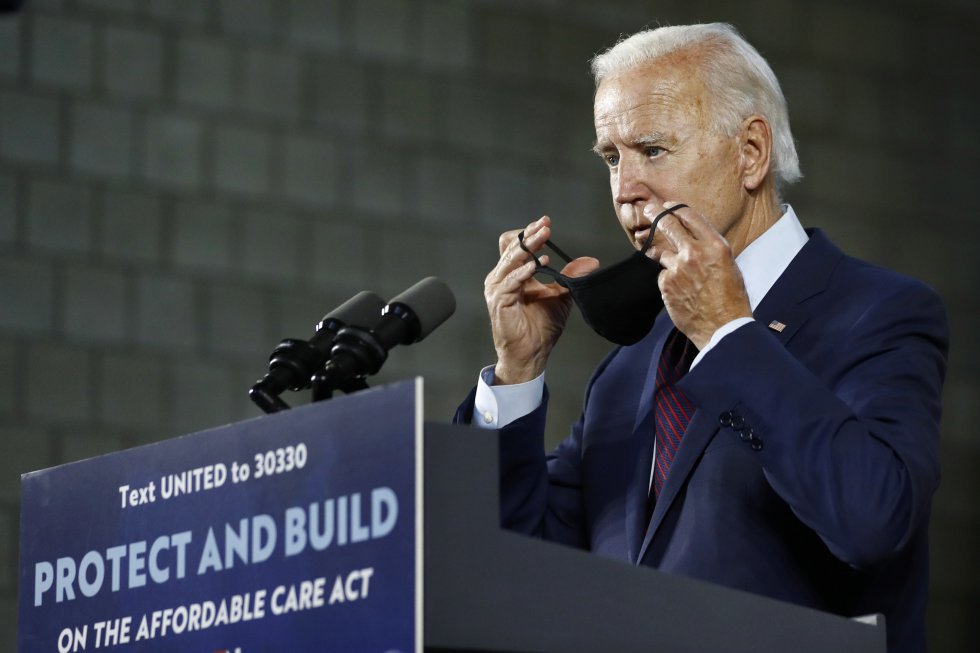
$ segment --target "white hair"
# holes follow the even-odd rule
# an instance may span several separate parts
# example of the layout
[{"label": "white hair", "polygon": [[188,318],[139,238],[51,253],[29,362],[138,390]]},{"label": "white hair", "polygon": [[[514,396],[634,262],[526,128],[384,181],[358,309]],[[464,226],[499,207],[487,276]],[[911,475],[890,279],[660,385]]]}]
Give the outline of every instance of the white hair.
[{"label": "white hair", "polygon": [[790,128],[787,106],[778,81],[769,64],[729,23],[711,23],[679,26],[665,26],[639,32],[620,41],[606,52],[596,55],[592,61],[592,72],[597,86],[604,78],[681,50],[696,50],[704,55],[699,71],[706,87],[712,95],[713,128],[729,136],[734,136],[743,120],[754,114],[762,115],[769,121],[773,135],[772,167],[778,189],[799,180],[801,176],[798,157]]}]

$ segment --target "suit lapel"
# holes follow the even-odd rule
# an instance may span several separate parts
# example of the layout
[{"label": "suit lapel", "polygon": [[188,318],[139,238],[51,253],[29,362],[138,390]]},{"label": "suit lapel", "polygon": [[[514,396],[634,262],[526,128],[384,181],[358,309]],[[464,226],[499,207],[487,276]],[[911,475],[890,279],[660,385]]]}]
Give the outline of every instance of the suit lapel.
[{"label": "suit lapel", "polygon": [[806,300],[824,290],[843,253],[827,239],[820,230],[807,230],[810,237],[808,242],[787,268],[754,311],[754,318],[769,328],[772,335],[786,346],[795,334],[811,317],[813,309],[806,307]]},{"label": "suit lapel", "polygon": [[[770,329],[773,336],[785,346],[812,314],[804,305],[805,300],[826,288],[829,278],[843,254],[818,230],[808,231],[810,239],[759,304],[754,313],[754,318],[766,326],[775,321],[783,325],[782,329]],[[719,430],[717,416],[705,414],[703,410],[696,410],[677,450],[665,483],[644,534],[642,543],[634,562],[641,562],[666,514],[682,489],[704,450]],[[652,362],[654,383],[646,382],[640,406],[652,413],[656,382],[656,362]],[[655,352],[659,356],[667,335],[672,327],[672,322],[660,336]],[[645,464],[651,465],[652,444]]]}]

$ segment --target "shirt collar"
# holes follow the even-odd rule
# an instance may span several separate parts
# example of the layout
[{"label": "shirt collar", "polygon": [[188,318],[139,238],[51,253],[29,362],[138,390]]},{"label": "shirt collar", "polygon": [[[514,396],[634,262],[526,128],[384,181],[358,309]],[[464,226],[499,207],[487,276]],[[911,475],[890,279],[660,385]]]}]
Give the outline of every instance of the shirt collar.
[{"label": "shirt collar", "polygon": [[753,312],[807,241],[808,237],[791,206],[787,204],[782,206],[784,213],[777,222],[747,246],[736,258],[736,263],[743,277],[751,308]]}]

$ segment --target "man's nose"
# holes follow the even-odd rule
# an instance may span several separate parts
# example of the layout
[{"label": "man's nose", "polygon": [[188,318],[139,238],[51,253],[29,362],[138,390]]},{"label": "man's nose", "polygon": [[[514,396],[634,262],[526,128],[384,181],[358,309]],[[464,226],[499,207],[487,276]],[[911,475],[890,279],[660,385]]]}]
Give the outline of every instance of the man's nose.
[{"label": "man's nose", "polygon": [[628,161],[623,157],[616,168],[612,182],[613,199],[618,204],[629,204],[649,199],[650,193],[649,187],[644,181],[640,173],[639,167],[636,163]]}]

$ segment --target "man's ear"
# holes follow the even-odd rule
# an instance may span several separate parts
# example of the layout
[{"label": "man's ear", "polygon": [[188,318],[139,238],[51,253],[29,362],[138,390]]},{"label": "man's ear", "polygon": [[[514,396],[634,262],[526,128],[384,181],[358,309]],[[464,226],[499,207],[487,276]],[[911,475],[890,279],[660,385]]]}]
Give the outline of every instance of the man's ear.
[{"label": "man's ear", "polygon": [[772,145],[772,132],[768,121],[760,115],[753,115],[743,121],[739,133],[739,144],[742,167],[742,178],[745,189],[749,191],[754,191],[762,185],[770,172]]}]

